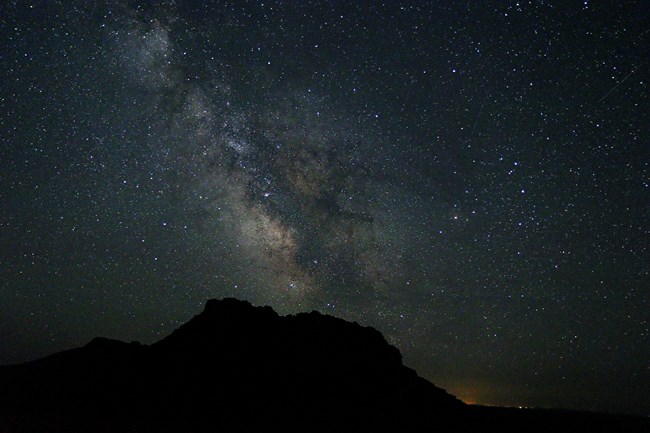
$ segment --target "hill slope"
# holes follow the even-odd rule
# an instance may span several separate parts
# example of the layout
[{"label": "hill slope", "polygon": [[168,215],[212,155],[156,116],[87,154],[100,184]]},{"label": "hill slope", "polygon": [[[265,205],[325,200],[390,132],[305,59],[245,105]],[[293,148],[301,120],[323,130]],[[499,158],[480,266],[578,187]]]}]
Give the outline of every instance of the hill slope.
[{"label": "hill slope", "polygon": [[162,340],[150,346],[97,338],[84,347],[63,352],[35,362],[0,368],[0,389],[5,390],[0,398],[0,424],[12,431],[69,431],[73,430],[94,431],[251,431],[273,426],[282,430],[327,431],[354,428],[381,430],[404,427],[403,423],[429,423],[438,412],[460,409],[464,404],[402,365],[400,352],[388,344],[377,330],[316,313],[280,317],[269,307],[260,308],[234,299],[208,300],[205,310]]},{"label": "hill slope", "polygon": [[649,425],[645,419],[528,411],[512,411],[468,407],[403,365],[399,351],[387,343],[378,331],[316,312],[280,317],[270,307],[254,307],[247,302],[226,299],[208,301],[204,311],[162,340],[150,346],[97,338],[84,347],[67,351],[30,363],[0,367],[0,432],[80,432],[305,431],[314,432],[337,431],[549,431],[590,431],[593,426],[642,432]]}]

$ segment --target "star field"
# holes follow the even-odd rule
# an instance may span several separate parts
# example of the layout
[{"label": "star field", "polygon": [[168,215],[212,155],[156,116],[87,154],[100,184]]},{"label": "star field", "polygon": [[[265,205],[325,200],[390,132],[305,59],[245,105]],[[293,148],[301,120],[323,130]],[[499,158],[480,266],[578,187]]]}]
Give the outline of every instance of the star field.
[{"label": "star field", "polygon": [[156,1],[105,0],[90,2],[16,0],[0,6],[0,363],[22,362],[89,341],[95,335],[152,343],[198,313],[207,298],[232,296],[269,306],[284,314],[315,309],[379,329],[418,373],[467,402],[494,405],[553,407],[619,412],[649,413],[649,184],[648,58],[650,11],[644,2],[520,2]]}]

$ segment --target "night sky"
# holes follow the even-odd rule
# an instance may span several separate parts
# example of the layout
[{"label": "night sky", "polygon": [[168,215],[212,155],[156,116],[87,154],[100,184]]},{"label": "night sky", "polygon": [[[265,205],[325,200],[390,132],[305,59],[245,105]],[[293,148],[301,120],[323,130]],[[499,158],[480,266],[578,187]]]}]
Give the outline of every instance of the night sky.
[{"label": "night sky", "polygon": [[89,342],[95,335],[153,343],[202,310],[206,298],[232,296],[285,313],[316,310],[378,328],[418,373],[467,402],[494,405],[555,407],[650,414],[650,251],[650,118],[649,114],[650,4],[646,1],[213,1],[19,1],[0,3],[0,364],[25,361]]}]

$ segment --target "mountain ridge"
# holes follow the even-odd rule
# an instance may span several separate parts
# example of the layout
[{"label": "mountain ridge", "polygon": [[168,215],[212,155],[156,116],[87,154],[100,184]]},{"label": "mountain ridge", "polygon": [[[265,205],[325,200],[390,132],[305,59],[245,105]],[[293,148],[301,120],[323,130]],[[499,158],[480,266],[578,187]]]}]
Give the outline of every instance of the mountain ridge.
[{"label": "mountain ridge", "polygon": [[421,377],[413,370],[403,365],[400,351],[388,343],[378,330],[317,312],[281,316],[269,307],[256,307],[245,301],[228,298],[208,300],[203,311],[159,341],[149,345],[97,337],[82,347],[62,352],[29,363],[0,367],[0,432],[117,432],[154,431],[158,432],[257,431],[349,431],[374,432],[435,430],[440,431],[549,431],[592,431],[589,426],[611,426],[611,432],[624,425],[626,431],[644,431],[648,420],[636,418],[578,416],[549,412],[495,410],[471,407]]}]

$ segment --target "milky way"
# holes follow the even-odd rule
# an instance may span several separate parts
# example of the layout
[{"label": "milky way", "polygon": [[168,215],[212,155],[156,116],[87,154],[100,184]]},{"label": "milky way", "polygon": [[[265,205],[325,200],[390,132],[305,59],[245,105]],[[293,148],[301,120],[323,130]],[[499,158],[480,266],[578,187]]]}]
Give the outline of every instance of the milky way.
[{"label": "milky way", "polygon": [[[377,159],[377,150],[385,152],[386,143],[372,131],[373,125],[361,115],[343,107],[334,106],[322,92],[291,83],[264,91],[258,97],[241,101],[223,64],[217,60],[187,65],[183,58],[188,54],[170,36],[175,27],[189,28],[169,8],[164,18],[144,18],[135,10],[104,26],[104,37],[111,49],[110,63],[130,90],[124,95],[130,98],[141,92],[137,108],[154,115],[145,128],[154,130],[149,148],[157,154],[145,156],[148,163],[155,161],[155,171],[181,177],[173,186],[184,199],[193,224],[211,224],[204,234],[209,242],[236,248],[229,254],[237,257],[241,274],[234,285],[261,302],[280,302],[293,308],[313,308],[339,304],[344,297],[346,306],[353,300],[366,304],[379,296],[382,289],[389,289],[400,268],[390,258],[400,255],[390,238],[382,235],[386,228],[383,183],[391,187],[395,180],[384,180],[385,173]],[[209,39],[212,33],[223,31],[209,27],[200,36]],[[399,186],[390,199],[406,194]],[[393,237],[403,229],[388,225]],[[217,255],[214,262],[217,268],[221,257]]]},{"label": "milky way", "polygon": [[624,5],[586,2],[473,2],[454,5],[443,2],[137,2],[112,0],[93,2],[6,2],[0,5],[1,274],[0,283],[0,363],[23,361],[86,342],[96,335],[153,342],[199,312],[206,298],[233,296],[288,313],[315,309],[380,329],[420,374],[467,401],[486,404],[546,406],[647,413],[650,403],[642,384],[648,383],[648,186],[648,12],[641,1]]}]

